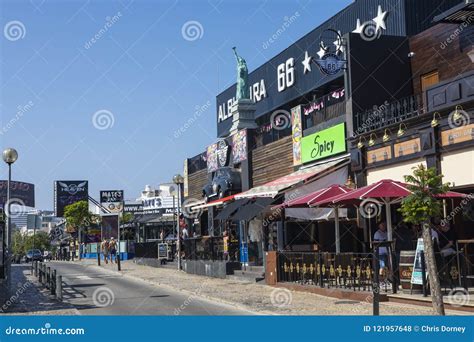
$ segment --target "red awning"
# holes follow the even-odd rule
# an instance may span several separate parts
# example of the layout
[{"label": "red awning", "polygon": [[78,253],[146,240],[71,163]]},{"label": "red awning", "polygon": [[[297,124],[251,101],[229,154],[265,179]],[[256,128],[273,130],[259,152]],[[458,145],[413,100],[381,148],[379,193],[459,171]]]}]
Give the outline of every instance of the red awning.
[{"label": "red awning", "polygon": [[330,172],[347,164],[350,161],[346,155],[341,157],[335,158],[316,165],[298,170],[292,173],[246,191],[236,195],[236,199],[242,198],[265,197],[274,197],[278,194],[292,187],[312,180],[317,177],[321,177]]},{"label": "red awning", "polygon": [[233,201],[236,195],[229,195],[231,196],[224,197],[220,199],[214,200],[210,202],[204,204],[192,206],[190,208],[191,211],[202,209],[219,205],[223,204],[226,202]]}]

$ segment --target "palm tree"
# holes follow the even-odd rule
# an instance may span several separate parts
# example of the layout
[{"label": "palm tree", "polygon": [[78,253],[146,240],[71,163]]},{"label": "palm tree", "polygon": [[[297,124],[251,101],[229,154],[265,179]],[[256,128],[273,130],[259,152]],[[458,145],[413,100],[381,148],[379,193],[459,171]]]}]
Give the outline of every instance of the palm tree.
[{"label": "palm tree", "polygon": [[434,197],[437,195],[445,193],[449,190],[449,184],[442,184],[442,175],[438,175],[435,168],[427,168],[422,164],[413,168],[413,175],[408,175],[404,176],[405,180],[409,185],[409,189],[413,193],[402,201],[401,210],[405,221],[422,226],[422,235],[427,269],[430,283],[433,308],[438,315],[445,315],[444,306],[439,277],[435,258],[431,233],[430,218],[440,216],[442,209],[441,202]]}]

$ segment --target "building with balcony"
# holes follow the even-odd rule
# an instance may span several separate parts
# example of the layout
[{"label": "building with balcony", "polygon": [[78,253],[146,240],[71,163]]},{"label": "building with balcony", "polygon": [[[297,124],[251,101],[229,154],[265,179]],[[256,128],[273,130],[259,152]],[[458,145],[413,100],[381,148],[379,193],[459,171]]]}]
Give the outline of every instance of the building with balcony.
[{"label": "building with balcony", "polygon": [[[453,44],[443,49],[439,39],[443,25],[455,30],[459,24],[440,24],[433,20],[462,1],[391,1],[357,0],[261,66],[248,74],[253,115],[245,115],[245,128],[240,129],[235,84],[218,94],[216,100],[217,140],[202,153],[185,161],[185,196],[194,200],[190,206],[200,216],[192,222],[193,228],[211,236],[218,236],[229,231],[239,237],[241,264],[262,265],[265,250],[297,250],[301,251],[334,250],[334,228],[328,217],[311,211],[284,211],[268,225],[263,224],[266,218],[265,209],[297,193],[301,195],[333,183],[344,184],[350,175],[359,187],[378,179],[375,166],[389,165],[388,151],[378,151],[376,157],[366,154],[388,142],[381,140],[385,130],[395,136],[400,128],[403,146],[399,162],[409,162],[415,154],[408,151],[423,149],[427,141],[420,135],[426,131],[412,129],[420,134],[419,141],[409,141],[411,122],[418,122],[421,116],[432,119],[433,111],[448,110],[449,104],[441,104],[443,96],[433,83],[449,82],[456,72],[447,66],[452,59],[456,69],[462,64],[468,69],[469,49],[452,53]],[[341,233],[343,250],[355,252],[367,247],[362,245],[354,246],[353,237],[362,234],[350,213]],[[230,169],[241,177],[239,183],[227,181],[226,191],[219,191],[219,173],[222,168]],[[217,184],[213,197],[201,198],[200,189]],[[430,104],[426,92],[442,107],[430,111],[426,108]],[[438,52],[429,50],[429,37],[438,38]],[[442,59],[447,59],[445,65],[434,67]],[[452,40],[447,28],[445,41]],[[436,79],[435,68],[443,74]],[[431,67],[425,62],[434,56]],[[258,198],[272,198],[265,202]]]}]

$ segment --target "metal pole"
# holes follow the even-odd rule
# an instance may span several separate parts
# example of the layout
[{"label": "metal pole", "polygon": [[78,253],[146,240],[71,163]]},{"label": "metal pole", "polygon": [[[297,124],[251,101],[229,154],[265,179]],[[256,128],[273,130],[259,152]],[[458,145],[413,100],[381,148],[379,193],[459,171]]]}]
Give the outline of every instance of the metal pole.
[{"label": "metal pole", "polygon": [[120,244],[121,240],[120,233],[120,214],[117,215],[118,229],[118,245],[116,253],[116,260],[118,271],[121,271],[120,254]]},{"label": "metal pole", "polygon": [[39,263],[38,268],[39,268],[38,277],[39,282],[42,283],[42,265],[43,264]]},{"label": "metal pole", "polygon": [[50,291],[51,295],[55,295],[56,289],[55,284],[56,286],[56,273],[57,273],[55,269],[53,269],[51,274],[50,285]]},{"label": "metal pole", "polygon": [[335,236],[336,242],[335,240],[336,246],[336,253],[339,254],[340,252],[340,232],[339,213],[339,207],[336,207],[332,210],[334,210],[335,220]]},{"label": "metal pole", "polygon": [[180,201],[181,193],[181,186],[178,182],[177,187],[178,185],[178,194],[177,213],[177,241],[178,261],[178,270],[181,270],[181,252],[180,233],[180,228],[179,223],[180,215],[180,211],[181,199]]},{"label": "metal pole", "polygon": [[62,300],[62,277],[61,275],[57,275],[56,278],[56,297],[58,300]]},{"label": "metal pole", "polygon": [[100,248],[100,243],[101,242],[97,243],[97,258],[98,266],[102,265],[101,264],[100,257],[101,257],[100,253],[101,255]]},{"label": "metal pole", "polygon": [[9,289],[11,282],[11,264],[12,260],[11,249],[11,239],[12,233],[10,213],[11,213],[11,205],[10,201],[11,197],[11,165],[9,162],[8,166],[8,170],[7,193],[7,213],[6,217],[7,221],[6,247],[7,252],[6,255],[6,273],[7,279],[6,284]]},{"label": "metal pole", "polygon": [[380,291],[379,276],[379,251],[378,244],[375,245],[373,264],[374,272],[373,294],[373,315],[378,317],[379,313]]},{"label": "metal pole", "polygon": [[391,213],[391,206],[388,199],[385,202],[386,215],[387,225],[387,239],[388,241],[392,241],[393,239],[392,222]]}]

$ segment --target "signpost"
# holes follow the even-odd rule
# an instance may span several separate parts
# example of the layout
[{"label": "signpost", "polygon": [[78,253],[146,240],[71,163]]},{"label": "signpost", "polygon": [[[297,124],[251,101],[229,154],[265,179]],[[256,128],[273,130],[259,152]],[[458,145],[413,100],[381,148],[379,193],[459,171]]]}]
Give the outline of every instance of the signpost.
[{"label": "signpost", "polygon": [[[124,207],[124,190],[105,190],[100,192],[100,201],[101,205],[109,210],[113,215],[102,215],[105,216],[116,216],[117,234],[117,243],[116,260],[118,271],[121,271],[121,260],[120,256],[121,250],[121,241],[120,220],[120,216],[123,211]],[[109,237],[113,237],[112,231]],[[102,235],[102,240],[104,237]]]}]

